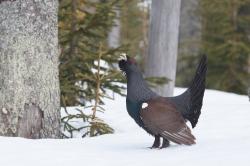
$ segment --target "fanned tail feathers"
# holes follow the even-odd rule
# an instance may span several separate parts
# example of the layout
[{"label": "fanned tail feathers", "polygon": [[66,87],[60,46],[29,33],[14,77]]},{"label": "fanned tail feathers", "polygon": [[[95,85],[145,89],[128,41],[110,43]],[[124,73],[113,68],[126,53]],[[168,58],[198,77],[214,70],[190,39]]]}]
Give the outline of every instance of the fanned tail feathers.
[{"label": "fanned tail feathers", "polygon": [[198,121],[201,111],[200,112],[203,102],[203,98],[205,89],[205,85],[207,66],[207,57],[205,54],[201,59],[196,71],[195,76],[188,90],[190,94],[189,113],[186,118],[191,122],[193,128],[194,127],[195,127]]},{"label": "fanned tail feathers", "polygon": [[207,58],[205,54],[201,59],[197,68],[196,71],[195,75],[189,88],[182,94],[178,96],[172,97],[166,97],[166,99],[171,101],[174,103],[178,110],[186,120],[190,121],[191,124],[193,128],[195,127],[198,121],[201,111],[201,110],[203,99],[205,88],[205,82],[207,67]]}]

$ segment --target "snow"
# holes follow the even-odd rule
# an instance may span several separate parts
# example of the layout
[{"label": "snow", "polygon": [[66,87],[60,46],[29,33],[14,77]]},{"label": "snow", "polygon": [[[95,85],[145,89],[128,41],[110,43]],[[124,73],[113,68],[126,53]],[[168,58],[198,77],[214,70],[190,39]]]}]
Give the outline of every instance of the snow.
[{"label": "snow", "polygon": [[[218,165],[233,166],[237,165],[242,166],[248,166],[250,161],[250,103],[247,96],[239,95],[212,90],[206,90],[202,112],[197,127],[192,130],[197,139],[197,144],[192,146],[179,145],[173,144],[168,148],[160,150],[158,149],[149,149],[153,142],[153,138],[136,125],[134,121],[127,115],[125,104],[125,98],[116,95],[116,100],[105,100],[106,104],[106,112],[99,115],[109,124],[115,129],[115,134],[104,135],[92,138],[55,139],[32,140],[21,138],[0,137],[0,146],[1,166],[54,166],[58,165],[63,166],[77,166],[81,165],[92,166],[150,166],[162,164],[172,166],[207,166]],[[180,88],[176,88],[176,94],[181,93],[184,89]]]}]

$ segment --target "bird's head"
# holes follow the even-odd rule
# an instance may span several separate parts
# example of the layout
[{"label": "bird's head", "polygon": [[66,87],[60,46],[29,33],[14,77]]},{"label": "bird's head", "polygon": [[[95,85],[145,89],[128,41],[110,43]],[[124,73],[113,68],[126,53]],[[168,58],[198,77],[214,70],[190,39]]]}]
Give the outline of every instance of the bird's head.
[{"label": "bird's head", "polygon": [[135,74],[136,73],[140,74],[141,73],[138,67],[135,59],[131,57],[127,56],[125,57],[119,61],[119,67],[126,75],[127,76],[133,73]]},{"label": "bird's head", "polygon": [[156,96],[156,94],[152,91],[149,88],[143,77],[142,73],[136,63],[135,59],[131,57],[127,56],[125,57],[123,57],[119,62],[119,67],[124,74],[126,75],[127,81],[127,98],[132,101],[135,101],[140,102],[145,101],[151,98]]}]

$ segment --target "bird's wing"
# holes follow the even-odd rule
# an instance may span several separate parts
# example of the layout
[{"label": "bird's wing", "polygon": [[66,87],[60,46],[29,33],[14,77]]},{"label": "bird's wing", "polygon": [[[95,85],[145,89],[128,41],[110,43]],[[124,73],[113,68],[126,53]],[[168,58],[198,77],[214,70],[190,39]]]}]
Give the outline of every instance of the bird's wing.
[{"label": "bird's wing", "polygon": [[170,103],[166,103],[163,98],[163,100],[158,98],[159,99],[153,99],[148,101],[146,105],[146,107],[141,109],[140,114],[142,120],[146,128],[151,131],[154,135],[161,135],[162,137],[178,144],[183,144],[188,145],[195,144],[195,137],[191,134],[191,130],[189,128],[186,124],[184,119],[181,114],[181,113],[176,110],[175,106]]}]

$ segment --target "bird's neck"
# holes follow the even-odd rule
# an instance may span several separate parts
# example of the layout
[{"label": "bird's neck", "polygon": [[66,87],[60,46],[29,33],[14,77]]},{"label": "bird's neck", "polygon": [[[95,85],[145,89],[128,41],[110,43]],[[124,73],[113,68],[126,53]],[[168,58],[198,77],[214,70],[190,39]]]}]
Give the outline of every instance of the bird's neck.
[{"label": "bird's neck", "polygon": [[137,102],[143,102],[155,97],[158,96],[158,95],[149,88],[146,82],[141,74],[132,74],[127,77],[127,98],[132,101]]}]

